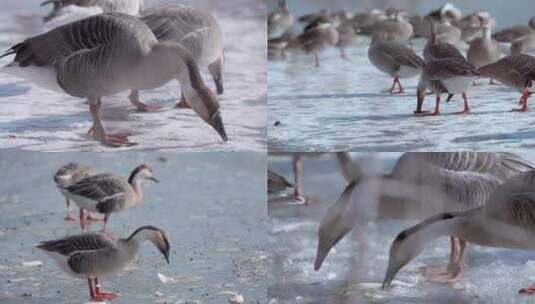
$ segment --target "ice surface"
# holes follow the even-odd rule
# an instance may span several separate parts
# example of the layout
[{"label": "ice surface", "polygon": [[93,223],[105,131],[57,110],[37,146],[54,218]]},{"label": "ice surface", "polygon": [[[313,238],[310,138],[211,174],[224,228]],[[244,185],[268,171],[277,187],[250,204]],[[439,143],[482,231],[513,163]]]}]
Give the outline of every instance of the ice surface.
[{"label": "ice surface", "polygon": [[[231,3],[211,0],[193,3],[212,12],[218,20],[223,30],[225,41],[225,72],[224,77],[225,93],[220,98],[223,120],[231,142],[223,143],[217,133],[190,110],[173,109],[180,95],[179,85],[174,81],[160,88],[141,92],[141,99],[150,104],[161,104],[165,109],[154,113],[137,113],[127,100],[127,92],[103,99],[103,117],[105,126],[109,131],[127,130],[134,134],[131,139],[140,145],[122,149],[137,150],[157,149],[164,150],[208,151],[264,150],[266,145],[265,135],[266,113],[266,82],[265,45],[266,37],[265,6],[262,2],[241,0]],[[0,100],[3,106],[0,111],[0,148],[20,147],[27,150],[50,151],[106,151],[111,150],[88,138],[86,133],[92,125],[87,105],[83,100],[41,89],[32,84],[11,76],[0,73]],[[47,12],[37,10],[40,6],[34,1],[3,1],[8,3],[3,7],[0,17],[0,49],[4,50],[28,36],[40,31],[42,27],[41,18]],[[209,86],[214,87],[213,82],[203,67],[204,78]],[[147,6],[169,2],[165,1],[146,1]],[[2,58],[0,66],[7,64],[11,58]]]},{"label": "ice surface", "polygon": [[[0,171],[6,176],[0,186],[0,303],[85,303],[89,301],[87,281],[71,278],[60,270],[51,258],[35,247],[42,241],[80,233],[79,221],[65,222],[65,201],[53,182],[52,176],[60,166],[72,161],[87,163],[102,171],[126,175],[138,164],[147,163],[161,182],[144,184],[144,200],[139,206],[111,216],[108,225],[110,232],[119,237],[126,236],[142,225],[156,225],[168,233],[171,246],[169,266],[159,251],[149,243],[143,245],[138,260],[119,274],[102,278],[101,282],[107,290],[120,293],[118,303],[192,303],[227,303],[231,295],[219,293],[229,291],[241,294],[250,303],[266,303],[267,241],[267,229],[265,197],[266,189],[265,176],[257,173],[266,171],[264,153],[158,153],[132,152],[127,155],[123,153],[43,153],[3,150],[0,154]],[[44,264],[39,267],[25,267],[22,263],[39,260]],[[100,230],[101,223],[91,222],[90,230]],[[73,208],[72,213],[77,218],[77,209]]]},{"label": "ice surface", "polygon": [[[535,282],[535,256],[533,252],[521,250],[509,250],[469,245],[465,274],[461,280],[452,286],[428,283],[419,273],[420,266],[446,264],[449,256],[449,243],[447,237],[439,239],[425,249],[423,253],[401,270],[397,276],[393,288],[383,291],[380,287],[386,270],[390,245],[397,233],[413,225],[416,221],[382,220],[362,222],[331,251],[320,271],[314,271],[313,266],[316,250],[318,225],[327,207],[337,200],[344,187],[345,182],[337,168],[337,164],[328,155],[321,158],[305,158],[303,164],[303,186],[306,196],[315,198],[325,204],[287,207],[276,205],[269,205],[270,227],[271,268],[268,293],[269,301],[274,304],[301,303],[333,304],[342,303],[533,303],[533,297],[518,295],[518,290]],[[378,154],[379,163],[374,165],[370,155],[357,154],[359,163],[376,168],[382,167],[381,172],[388,173],[399,154]],[[290,158],[270,158],[269,167],[288,178],[292,177]],[[522,155],[533,162],[535,154]],[[282,233],[285,226],[293,229]]]},{"label": "ice surface", "polygon": [[[380,92],[391,86],[392,80],[373,66],[366,57],[369,39],[364,37],[348,50],[349,61],[342,60],[338,49],[331,48],[320,55],[321,68],[314,68],[314,56],[307,56],[300,52],[289,52],[286,60],[268,62],[268,144],[271,151],[315,151],[338,150],[382,151],[434,150],[438,151],[466,149],[477,150],[509,150],[528,149],[535,145],[535,133],[533,129],[533,109],[525,113],[511,112],[512,107],[516,107],[521,95],[503,86],[488,86],[488,79],[478,80],[478,86],[469,88],[468,95],[472,113],[465,116],[452,114],[463,109],[461,96],[456,96],[451,103],[441,102],[443,116],[437,117],[416,117],[413,113],[416,106],[416,85],[419,78],[401,79],[406,92],[401,96],[394,96]],[[467,13],[479,8],[487,10],[496,18],[498,27],[526,23],[529,18],[529,1],[516,1],[503,6],[503,1],[450,1]],[[406,7],[409,13],[417,12],[423,13],[444,3],[444,1],[396,1],[396,7]],[[357,8],[361,9],[391,5],[384,2],[339,0],[332,4],[332,8]],[[289,8],[297,15],[314,11],[326,6],[323,1],[292,1]],[[425,110],[432,110],[434,106],[434,96],[427,96],[424,106]],[[413,42],[416,51],[420,54],[425,42],[421,39]],[[269,1],[272,8],[275,1]],[[294,31],[299,33],[299,25]]]}]

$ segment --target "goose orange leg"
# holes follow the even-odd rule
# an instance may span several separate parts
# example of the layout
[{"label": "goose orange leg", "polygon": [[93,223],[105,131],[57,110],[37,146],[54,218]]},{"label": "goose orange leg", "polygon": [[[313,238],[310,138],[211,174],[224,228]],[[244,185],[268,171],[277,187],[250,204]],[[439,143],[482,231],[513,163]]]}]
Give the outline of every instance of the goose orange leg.
[{"label": "goose orange leg", "polygon": [[67,211],[65,219],[67,221],[74,221],[74,219],[71,214],[70,205],[70,200],[67,198],[65,198],[66,201]]},{"label": "goose orange leg", "polygon": [[110,292],[102,291],[99,282],[98,278],[94,278],[95,292],[95,296],[94,300],[100,301],[107,300],[111,300],[117,298],[117,294]]},{"label": "goose orange leg", "polygon": [[521,103],[522,107],[518,109],[519,108],[513,108],[512,112],[513,111],[518,111],[523,112],[527,111],[527,103],[528,99],[532,93],[526,90],[525,90],[520,100],[520,105]]},{"label": "goose orange leg", "polygon": [[468,99],[466,94],[464,91],[462,94],[462,97],[464,101],[464,110],[460,112],[455,113],[457,114],[468,114],[470,110],[468,103]]}]

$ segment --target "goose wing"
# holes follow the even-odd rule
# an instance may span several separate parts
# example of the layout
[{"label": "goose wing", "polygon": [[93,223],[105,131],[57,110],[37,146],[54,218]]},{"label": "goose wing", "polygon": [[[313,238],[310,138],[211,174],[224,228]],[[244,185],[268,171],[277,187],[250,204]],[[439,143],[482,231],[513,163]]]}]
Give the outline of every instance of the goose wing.
[{"label": "goose wing", "polygon": [[429,80],[440,80],[458,76],[475,77],[479,76],[479,74],[474,67],[464,59],[454,58],[447,58],[445,59],[440,59],[429,62],[426,64],[425,71],[428,76]]},{"label": "goose wing", "polygon": [[399,66],[409,66],[415,68],[419,68],[423,66],[424,62],[422,58],[418,56],[415,52],[406,46],[400,43],[394,42],[386,42],[381,44],[379,49],[377,51],[378,54],[393,64]]},{"label": "goose wing", "polygon": [[128,186],[129,187],[128,183],[121,178],[110,174],[99,174],[86,178],[79,182],[65,188],[63,189],[71,194],[89,199],[101,203],[107,203],[114,204],[118,203],[123,204],[125,200],[125,192]]},{"label": "goose wing", "polygon": [[141,56],[149,52],[157,41],[153,34],[145,24],[135,17],[119,13],[104,13],[61,26],[43,34],[29,38],[9,49],[3,56],[15,54],[13,65],[23,66],[54,67],[58,75],[57,80],[64,90],[74,96],[85,97],[95,93],[96,89],[108,87],[127,70],[138,63]]},{"label": "goose wing", "polygon": [[71,236],[54,240],[46,241],[41,242],[37,247],[38,248],[50,252],[58,253],[65,256],[69,256],[73,253],[78,252],[97,250],[105,248],[115,248],[115,243],[108,238],[104,233],[88,233],[87,234],[83,234]]}]

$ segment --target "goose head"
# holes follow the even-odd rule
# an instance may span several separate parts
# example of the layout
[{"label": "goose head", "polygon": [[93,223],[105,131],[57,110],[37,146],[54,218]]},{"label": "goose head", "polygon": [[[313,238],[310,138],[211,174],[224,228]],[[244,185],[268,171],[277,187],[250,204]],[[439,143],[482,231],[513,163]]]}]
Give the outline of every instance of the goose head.
[{"label": "goose head", "polygon": [[137,229],[127,238],[127,241],[134,240],[140,242],[147,240],[151,242],[164,256],[167,263],[169,264],[169,258],[170,246],[168,238],[166,232],[156,227],[148,225],[150,226],[143,226]]},{"label": "goose head", "polygon": [[320,269],[325,259],[332,248],[346,235],[353,229],[354,223],[354,217],[348,207],[351,193],[356,186],[358,182],[355,180],[348,185],[337,202],[330,206],[320,223],[318,231],[318,243],[316,257],[314,267],[316,271]]},{"label": "goose head", "polygon": [[132,183],[131,184],[136,181],[146,180],[150,180],[157,183],[160,181],[153,176],[153,172],[152,169],[148,166],[144,164],[140,164],[142,165],[137,166],[132,172],[129,178],[129,183]]},{"label": "goose head", "polygon": [[382,286],[383,289],[389,287],[392,281],[400,270],[414,258],[418,255],[419,251],[416,245],[417,245],[414,238],[406,231],[402,231],[396,238],[393,242],[389,254],[389,260],[387,270]]}]

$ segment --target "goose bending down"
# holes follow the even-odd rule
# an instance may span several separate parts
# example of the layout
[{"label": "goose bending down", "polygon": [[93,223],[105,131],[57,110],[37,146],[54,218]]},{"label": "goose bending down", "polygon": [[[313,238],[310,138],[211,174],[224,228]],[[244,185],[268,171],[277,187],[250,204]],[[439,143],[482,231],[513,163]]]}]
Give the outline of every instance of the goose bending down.
[{"label": "goose bending down", "polygon": [[47,0],[41,3],[41,7],[49,4],[53,4],[53,9],[49,14],[43,18],[44,23],[56,19],[71,19],[73,22],[77,16],[81,16],[86,17],[104,12],[117,12],[135,16],[144,10],[144,0]]},{"label": "goose bending down", "polygon": [[[89,166],[77,163],[70,163],[65,165],[58,169],[54,176],[54,180],[56,184],[59,188],[64,188],[76,183],[88,177],[94,173],[94,169]],[[67,208],[67,212],[65,220],[70,221],[74,220],[70,212],[70,199],[64,194]]]},{"label": "goose bending down", "polygon": [[268,15],[268,39],[278,38],[289,32],[293,24],[293,17],[288,7],[286,0],[279,0],[279,4],[278,11],[272,13]]},{"label": "goose bending down", "polygon": [[150,241],[164,256],[169,265],[169,259],[170,245],[166,233],[162,230],[153,226],[143,226],[134,231],[129,237],[116,240],[112,239],[103,233],[91,233],[69,236],[64,238],[42,242],[36,247],[42,250],[53,259],[64,272],[73,277],[88,280],[90,296],[92,300],[101,301],[114,299],[118,296],[113,293],[103,291],[99,281],[98,277],[114,274],[120,271],[135,260],[139,253],[140,245],[145,241]]},{"label": "goose bending down", "polygon": [[[382,288],[388,287],[399,270],[415,258],[431,242],[442,236],[453,235],[475,244],[492,247],[535,250],[535,236],[532,232],[535,228],[535,171],[528,171],[513,177],[498,187],[489,198],[486,204],[476,209],[463,212],[457,212],[438,214],[398,234],[390,249],[388,267]],[[521,289],[518,293],[535,294],[535,285]]]},{"label": "goose bending down", "polygon": [[529,75],[529,71],[535,69],[535,57],[524,54],[519,54],[517,55],[509,55],[495,62],[479,68],[478,73],[484,76],[490,77],[495,79],[509,87],[514,89],[522,93],[519,103],[522,107],[519,109],[513,109],[513,111],[527,111],[527,101],[533,90],[533,82]]},{"label": "goose bending down", "polygon": [[[424,62],[414,51],[404,44],[396,41],[388,41],[382,32],[377,31],[373,34],[371,43],[367,54],[370,61],[381,71],[389,75],[393,78],[393,82],[392,87],[387,91],[391,93],[403,93],[404,90],[399,80],[401,78],[408,78],[413,77],[421,73]],[[397,92],[393,92],[397,83],[399,89]]]},{"label": "goose bending down", "polygon": [[[532,164],[515,155],[507,153],[441,152],[443,153],[405,153],[396,163],[391,173],[378,176],[367,176],[360,174],[347,186],[337,202],[330,206],[321,221],[318,232],[319,239],[314,267],[319,271],[330,250],[362,220],[377,216],[385,218],[408,219],[422,219],[438,213],[468,210],[484,204],[497,186],[513,176],[535,168]],[[466,242],[452,238],[452,248],[448,270],[434,275],[434,280],[455,280],[461,272],[463,263],[463,255],[458,253],[460,248],[463,254],[466,249]]]},{"label": "goose bending down", "polygon": [[131,173],[127,181],[121,177],[111,174],[99,174],[88,177],[72,185],[66,187],[60,188],[67,198],[75,202],[80,208],[80,224],[82,231],[85,231],[85,215],[84,210],[101,213],[105,215],[102,231],[106,231],[106,225],[110,214],[122,211],[127,208],[134,207],[141,203],[143,196],[141,185],[143,180],[159,181],[153,175],[151,168],[143,164],[136,167]]},{"label": "goose bending down", "polygon": [[436,100],[434,112],[429,115],[440,115],[440,102],[442,93],[446,93],[450,95],[461,93],[464,101],[464,110],[455,114],[467,114],[470,110],[466,93],[469,86],[479,75],[475,68],[464,59],[454,58],[446,58],[432,61],[425,64],[417,87],[417,107],[414,113],[416,114],[425,113],[422,109],[423,103],[426,93],[427,88],[431,90],[435,93]]},{"label": "goose bending down", "polygon": [[101,119],[101,97],[115,94],[130,89],[146,89],[157,88],[175,78],[182,84],[183,91],[189,104],[200,117],[217,131],[224,141],[228,140],[220,114],[219,104],[216,97],[205,84],[201,77],[197,64],[191,54],[182,45],[169,41],[158,41],[148,26],[136,17],[118,13],[104,13],[58,27],[46,33],[27,39],[11,48],[0,57],[15,54],[14,61],[0,71],[31,81],[44,88],[82,98],[87,98],[93,120],[93,125],[90,131],[95,139],[103,143],[114,147],[135,144],[128,140],[128,133],[109,134],[105,131]]},{"label": "goose bending down", "polygon": [[[473,65],[477,68],[479,68],[483,66],[499,60],[501,56],[501,50],[497,41],[491,38],[491,27],[490,20],[481,18],[481,22],[483,37],[479,38],[476,38],[470,42],[470,45],[467,54],[467,60]],[[494,84],[492,78],[490,78],[490,84]]]},{"label": "goose bending down", "polygon": [[302,34],[297,37],[302,49],[306,54],[313,53],[315,57],[315,68],[320,66],[318,53],[330,46],[334,46],[339,40],[339,34],[333,21],[326,17],[319,17],[307,26]]},{"label": "goose bending down", "polygon": [[[147,9],[142,13],[141,20],[146,23],[159,41],[171,41],[182,45],[189,53],[199,66],[207,66],[216,86],[217,93],[222,95],[224,90],[223,83],[224,49],[223,35],[216,19],[208,13],[193,7],[185,5],[164,5]],[[133,90],[130,95],[131,102],[143,111],[150,110],[151,106],[147,106],[139,101],[139,95],[137,90]],[[189,108],[188,102],[182,92],[181,102],[176,106],[183,108]]]}]

